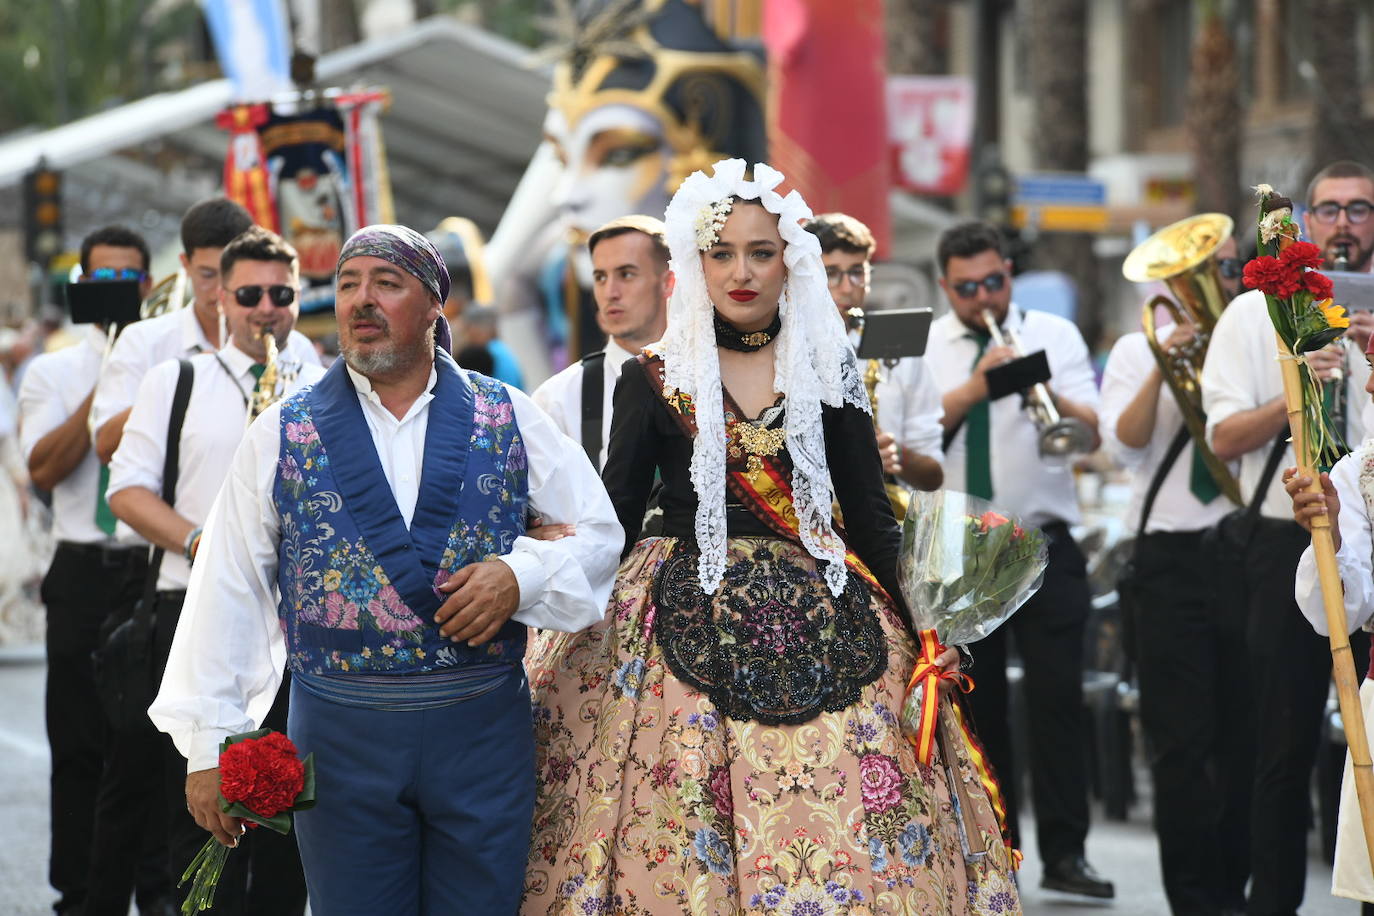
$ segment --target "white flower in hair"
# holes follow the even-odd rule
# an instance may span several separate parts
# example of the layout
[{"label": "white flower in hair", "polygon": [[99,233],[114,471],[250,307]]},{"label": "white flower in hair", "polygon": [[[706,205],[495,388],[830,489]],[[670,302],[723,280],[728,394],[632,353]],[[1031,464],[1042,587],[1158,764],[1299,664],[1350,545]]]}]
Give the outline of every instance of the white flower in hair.
[{"label": "white flower in hair", "polygon": [[697,248],[701,251],[709,250],[717,241],[733,205],[731,199],[727,198],[703,206],[698,212],[695,223]]},{"label": "white flower in hair", "polygon": [[787,276],[778,306],[782,327],[774,342],[774,389],[786,397],[785,421],[786,445],[793,464],[793,501],[803,545],[824,566],[824,575],[833,594],[842,592],[847,578],[843,543],[834,529],[831,515],[834,496],[825,450],[821,405],[871,410],[847,335],[829,292],[817,237],[802,227],[813,212],[794,189],[784,197],[775,191],[785,176],[763,163],[754,165],[752,180],[745,177],[747,165],[741,158],[716,162],[710,175],[698,170],[685,180],[666,208],[665,221],[676,284],[668,306],[668,327],[662,340],[646,349],[663,358],[665,388],[691,397],[697,426],[690,472],[698,503],[695,525],[701,587],[713,594],[723,579],[727,537],[725,518],[726,436],[712,304],[702,265],[702,253],[717,241],[731,210],[717,211],[717,205],[735,200],[756,201],[777,218]]}]

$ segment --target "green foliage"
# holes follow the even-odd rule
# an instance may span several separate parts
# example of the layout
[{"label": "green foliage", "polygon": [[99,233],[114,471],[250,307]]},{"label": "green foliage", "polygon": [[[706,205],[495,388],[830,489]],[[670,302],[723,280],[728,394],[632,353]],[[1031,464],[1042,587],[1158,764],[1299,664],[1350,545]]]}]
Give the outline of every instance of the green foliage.
[{"label": "green foliage", "polygon": [[202,14],[192,0],[154,6],[153,0],[0,0],[0,130],[29,125],[54,125],[96,112],[107,106],[161,89],[156,76],[159,52],[170,40],[195,33]]}]

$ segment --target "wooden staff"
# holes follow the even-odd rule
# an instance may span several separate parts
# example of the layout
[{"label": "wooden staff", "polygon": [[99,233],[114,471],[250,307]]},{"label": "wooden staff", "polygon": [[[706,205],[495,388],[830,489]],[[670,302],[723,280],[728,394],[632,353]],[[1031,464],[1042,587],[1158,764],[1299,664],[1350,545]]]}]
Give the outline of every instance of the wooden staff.
[{"label": "wooden staff", "polygon": [[[1312,546],[1321,587],[1333,661],[1332,674],[1337,690],[1338,702],[1353,768],[1355,787],[1371,869],[1374,870],[1374,774],[1357,680],[1348,637],[1348,626],[1342,585],[1328,515],[1317,515],[1311,519]],[[1297,361],[1281,337],[1276,335],[1288,418],[1294,452],[1299,465],[1299,473],[1311,479],[1310,492],[1323,493],[1318,471],[1313,467],[1315,456],[1309,452],[1304,419],[1302,382]]]}]

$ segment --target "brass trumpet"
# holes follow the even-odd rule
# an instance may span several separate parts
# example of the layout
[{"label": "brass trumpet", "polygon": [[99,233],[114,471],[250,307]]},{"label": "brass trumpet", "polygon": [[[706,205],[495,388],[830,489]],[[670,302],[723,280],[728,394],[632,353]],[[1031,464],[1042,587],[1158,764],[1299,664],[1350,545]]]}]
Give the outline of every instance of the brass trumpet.
[{"label": "brass trumpet", "polygon": [[[1040,456],[1060,457],[1089,451],[1095,438],[1093,432],[1078,418],[1062,416],[1055,405],[1053,399],[1044,383],[1037,383],[1026,393],[1024,407],[1029,414],[1039,434],[1038,443]],[[984,310],[982,314],[992,343],[999,347],[1010,347],[1018,357],[1025,356],[1026,352],[1016,332],[1010,328],[1003,332],[991,310]]]},{"label": "brass trumpet", "polygon": [[[1221,213],[1204,213],[1170,224],[1141,243],[1126,258],[1122,271],[1125,278],[1133,282],[1163,281],[1176,299],[1157,294],[1143,307],[1142,322],[1144,333],[1162,374],[1172,392],[1194,445],[1224,495],[1234,503],[1243,506],[1239,482],[1207,444],[1206,417],[1202,405],[1200,373],[1214,327],[1227,303],[1213,254],[1233,234],[1233,219]],[[1196,327],[1196,335],[1187,344],[1165,350],[1157,336],[1155,309],[1164,307],[1178,324],[1189,323]]]}]

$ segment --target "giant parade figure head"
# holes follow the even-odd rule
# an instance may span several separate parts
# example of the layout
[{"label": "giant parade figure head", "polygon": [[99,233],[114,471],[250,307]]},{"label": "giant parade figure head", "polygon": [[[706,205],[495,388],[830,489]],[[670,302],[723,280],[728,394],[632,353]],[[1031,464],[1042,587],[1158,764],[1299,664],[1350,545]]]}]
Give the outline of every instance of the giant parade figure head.
[{"label": "giant parade figure head", "polygon": [[766,160],[765,71],[759,35],[761,0],[701,4],[678,0],[596,0],[575,9],[565,3],[544,139],[487,249],[487,260],[503,315],[503,333],[525,366],[527,380],[536,383],[552,369],[601,347],[603,340],[595,322],[585,239],[603,223],[635,212],[662,218],[668,200],[684,178],[724,157]]}]

